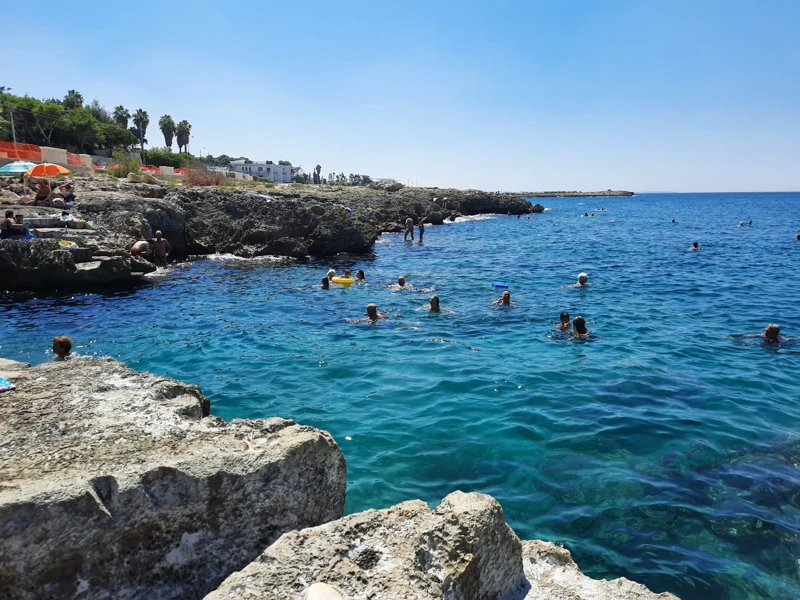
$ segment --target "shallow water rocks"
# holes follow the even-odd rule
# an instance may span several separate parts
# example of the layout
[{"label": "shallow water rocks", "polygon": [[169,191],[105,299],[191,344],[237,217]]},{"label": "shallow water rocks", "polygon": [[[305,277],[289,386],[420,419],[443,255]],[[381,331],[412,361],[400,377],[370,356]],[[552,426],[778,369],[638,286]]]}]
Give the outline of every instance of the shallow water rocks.
[{"label": "shallow water rocks", "polygon": [[671,594],[653,594],[644,587],[626,580],[596,581],[581,574],[565,550],[543,542],[521,542],[504,520],[502,509],[495,499],[482,494],[455,492],[445,498],[435,510],[422,501],[409,501],[384,510],[369,510],[320,526],[285,534],[243,570],[228,577],[207,599],[283,600],[300,597],[303,590],[314,582],[321,581],[338,587],[352,599],[408,600],[439,599],[481,600],[486,599],[523,600],[555,599],[574,600],[676,600]]},{"label": "shallow water rocks", "polygon": [[340,518],[344,507],[346,476],[343,454],[328,433],[278,418],[228,423],[209,415],[209,402],[197,387],[147,373],[137,373],[112,359],[75,358],[34,367],[9,361],[0,362],[0,373],[18,386],[16,391],[3,393],[0,411],[0,598],[11,600],[128,598],[155,599],[199,598],[216,587],[226,575],[245,566],[283,533]]}]

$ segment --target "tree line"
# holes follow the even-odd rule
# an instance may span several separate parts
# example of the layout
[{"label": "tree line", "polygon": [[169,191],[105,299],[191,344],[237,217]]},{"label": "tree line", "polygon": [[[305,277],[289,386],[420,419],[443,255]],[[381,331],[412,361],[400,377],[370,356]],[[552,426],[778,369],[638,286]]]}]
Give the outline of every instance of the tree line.
[{"label": "tree line", "polygon": [[[122,105],[117,106],[111,111],[102,106],[97,99],[86,105],[83,95],[75,90],[69,90],[63,98],[50,98],[42,99],[11,94],[11,88],[0,86],[0,111],[0,139],[22,143],[61,148],[82,153],[91,153],[97,150],[112,150],[120,148],[130,151],[138,145],[142,156],[146,160],[144,147],[148,142],[146,135],[151,120],[146,110],[138,109],[132,113]],[[176,123],[170,115],[163,115],[157,123],[164,138],[165,146],[171,152],[173,140],[177,143],[179,153],[187,153],[192,126],[186,119]]]}]

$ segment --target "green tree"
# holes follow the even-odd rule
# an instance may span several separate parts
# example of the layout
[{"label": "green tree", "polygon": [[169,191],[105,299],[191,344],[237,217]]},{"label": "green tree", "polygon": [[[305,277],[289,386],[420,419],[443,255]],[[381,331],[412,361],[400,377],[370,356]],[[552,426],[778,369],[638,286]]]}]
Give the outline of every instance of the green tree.
[{"label": "green tree", "polygon": [[292,166],[290,161],[283,160],[279,160],[278,163],[278,165]]},{"label": "green tree", "polygon": [[176,133],[177,143],[179,147],[179,153],[182,147],[188,154],[188,146],[192,125],[186,120],[181,120],[176,127]]},{"label": "green tree", "polygon": [[128,129],[128,122],[131,116],[128,110],[124,106],[120,105],[115,107],[113,115],[114,122],[120,127],[126,130]]},{"label": "green tree", "polygon": [[6,110],[6,94],[11,91],[12,88],[5,86],[0,86],[0,98],[2,101],[2,117],[8,117]]},{"label": "green tree", "polygon": [[176,130],[176,124],[170,115],[163,115],[159,120],[159,127],[164,137],[165,145],[171,149],[174,135]]},{"label": "green tree", "polygon": [[103,145],[105,141],[99,128],[100,123],[87,108],[74,108],[66,114],[65,120],[67,124],[69,133],[74,137],[77,145],[81,153],[83,152],[87,142],[91,145]]},{"label": "green tree", "polygon": [[141,109],[137,109],[133,115],[133,120],[139,139],[142,156],[144,156],[144,147],[146,130],[149,124],[149,116],[147,112]]},{"label": "green tree", "polygon": [[94,99],[91,104],[86,107],[97,120],[102,123],[113,123],[112,118],[110,114],[105,107],[101,106],[98,100]]},{"label": "green tree", "polygon": [[115,124],[100,123],[98,127],[99,135],[104,140],[104,144],[107,149],[120,148],[132,148],[137,144],[138,140],[136,136],[127,129],[123,129]]},{"label": "green tree", "polygon": [[64,99],[63,104],[65,111],[69,111],[74,109],[83,107],[84,99],[82,95],[78,91],[74,90],[69,90],[67,94]]},{"label": "green tree", "polygon": [[63,106],[50,102],[40,103],[33,111],[36,126],[48,146],[52,146],[52,140],[53,132],[62,125],[61,120],[65,112]]}]

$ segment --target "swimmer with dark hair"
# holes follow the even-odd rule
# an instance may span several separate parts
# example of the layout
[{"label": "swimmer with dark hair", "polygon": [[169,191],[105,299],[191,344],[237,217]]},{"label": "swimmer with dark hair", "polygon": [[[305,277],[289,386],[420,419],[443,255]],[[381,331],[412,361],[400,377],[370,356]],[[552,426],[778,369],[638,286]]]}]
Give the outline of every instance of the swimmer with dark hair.
[{"label": "swimmer with dark hair", "polygon": [[697,241],[696,241],[687,249],[690,251],[698,251],[700,250],[699,245]]},{"label": "swimmer with dark hair", "polygon": [[573,332],[570,339],[573,339],[577,338],[584,339],[589,336],[589,332],[587,328],[585,319],[581,316],[576,316],[573,320]]},{"label": "swimmer with dark hair", "polygon": [[422,309],[426,309],[432,312],[440,312],[440,300],[437,295],[433,295],[430,299],[429,304],[421,306]]},{"label": "swimmer with dark hair", "polygon": [[351,324],[355,324],[365,322],[369,322],[374,323],[382,319],[386,319],[387,317],[379,313],[377,305],[373,303],[369,303],[366,308],[367,312],[367,317],[361,319],[355,320],[347,319]]},{"label": "swimmer with dark hair", "polygon": [[359,269],[356,273],[356,281],[360,283],[366,283],[364,271]]},{"label": "swimmer with dark hair", "polygon": [[323,277],[321,281],[321,285],[322,289],[329,289],[330,287],[329,280],[327,276]]},{"label": "swimmer with dark hair", "polygon": [[798,341],[792,338],[787,338],[780,335],[781,327],[775,323],[766,325],[764,332],[759,334],[748,334],[736,336],[728,336],[732,339],[755,338],[762,338],[766,344],[778,344],[786,342]]},{"label": "swimmer with dark hair", "polygon": [[570,319],[569,313],[565,311],[560,314],[560,322],[556,324],[557,328],[562,331],[566,331],[570,329],[572,325]]},{"label": "swimmer with dark hair", "polygon": [[397,283],[392,285],[390,289],[402,290],[400,289],[405,289],[409,290],[413,289],[412,284],[406,282],[403,276],[399,276],[397,282]]}]

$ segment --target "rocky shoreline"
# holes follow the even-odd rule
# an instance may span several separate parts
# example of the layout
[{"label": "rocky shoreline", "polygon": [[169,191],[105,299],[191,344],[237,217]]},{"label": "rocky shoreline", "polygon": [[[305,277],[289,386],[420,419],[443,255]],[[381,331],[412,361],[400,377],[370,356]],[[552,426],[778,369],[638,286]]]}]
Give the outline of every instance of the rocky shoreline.
[{"label": "rocky shoreline", "polygon": [[13,203],[5,206],[32,223],[50,222],[50,226],[37,228],[37,239],[26,242],[0,240],[0,272],[2,289],[38,289],[56,286],[85,288],[141,281],[144,275],[156,269],[148,262],[130,255],[129,249],[136,240],[152,237],[160,229],[173,248],[172,258],[225,252],[243,257],[275,255],[299,258],[369,252],[381,233],[400,231],[407,216],[436,226],[459,216],[484,213],[519,214],[542,212],[544,207],[532,204],[520,195],[490,193],[474,190],[444,190],[436,188],[405,188],[394,191],[363,187],[291,186],[280,188],[186,188],[162,184],[117,182],[107,178],[76,178],[75,185],[79,200],[70,215],[85,222],[86,228],[65,230],[58,220],[62,209],[13,204],[18,195],[9,188],[3,190],[2,200]]},{"label": "rocky shoreline", "polygon": [[0,359],[0,374],[16,385],[17,390],[3,393],[0,405],[0,597],[10,600],[59,599],[183,599],[206,598],[279,599],[300,598],[302,590],[317,580],[340,587],[351,599],[471,599],[675,600],[671,593],[656,594],[629,580],[597,581],[582,575],[566,550],[545,542],[520,540],[504,520],[502,508],[491,496],[454,491],[434,510],[420,500],[342,517],[346,490],[346,467],[341,450],[328,433],[279,418],[225,422],[210,414],[210,403],[197,386],[130,369],[113,359],[77,358],[35,366]]}]

